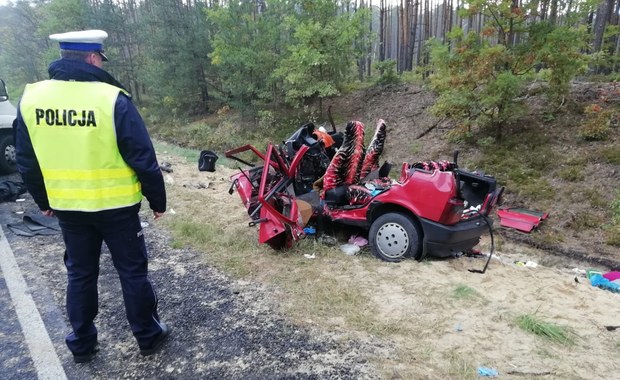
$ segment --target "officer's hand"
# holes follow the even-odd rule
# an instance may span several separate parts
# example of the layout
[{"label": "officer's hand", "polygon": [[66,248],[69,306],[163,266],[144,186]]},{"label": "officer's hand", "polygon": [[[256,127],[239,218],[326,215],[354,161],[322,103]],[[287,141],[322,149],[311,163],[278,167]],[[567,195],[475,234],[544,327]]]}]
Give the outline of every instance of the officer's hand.
[{"label": "officer's hand", "polygon": [[41,213],[46,216],[50,217],[54,216],[54,214],[53,210],[42,210]]},{"label": "officer's hand", "polygon": [[163,212],[159,212],[153,211],[153,215],[155,220],[156,220],[163,216],[164,214]]}]

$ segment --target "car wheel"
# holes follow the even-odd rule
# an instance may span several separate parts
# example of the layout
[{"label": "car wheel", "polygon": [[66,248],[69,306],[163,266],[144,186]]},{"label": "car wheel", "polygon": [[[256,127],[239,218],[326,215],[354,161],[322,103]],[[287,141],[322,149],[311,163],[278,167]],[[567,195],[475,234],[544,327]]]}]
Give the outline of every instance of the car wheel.
[{"label": "car wheel", "polygon": [[16,171],[16,156],[14,143],[13,138],[9,133],[4,135],[0,136],[0,172],[3,174],[7,174],[12,173]]},{"label": "car wheel", "polygon": [[369,242],[373,253],[376,257],[389,262],[398,262],[405,258],[409,257],[420,258],[422,249],[421,240],[422,233],[419,224],[411,218],[401,213],[387,213],[376,219],[372,224],[369,233]]}]

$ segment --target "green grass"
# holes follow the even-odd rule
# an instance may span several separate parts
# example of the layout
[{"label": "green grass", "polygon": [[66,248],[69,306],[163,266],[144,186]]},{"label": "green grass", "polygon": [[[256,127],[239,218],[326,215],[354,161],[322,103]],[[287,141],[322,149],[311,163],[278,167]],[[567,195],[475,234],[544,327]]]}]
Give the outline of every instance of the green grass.
[{"label": "green grass", "polygon": [[558,173],[558,177],[566,181],[573,182],[582,181],[585,177],[583,168],[576,167],[570,166],[561,169]]},{"label": "green grass", "polygon": [[609,203],[601,193],[600,189],[595,187],[588,188],[582,188],[583,199],[587,200],[590,204],[592,206],[596,208],[602,209],[606,209],[609,207]]},{"label": "green grass", "polygon": [[470,357],[466,357],[466,356],[457,352],[453,351],[443,356],[447,365],[447,371],[451,378],[463,380],[470,380],[476,379],[479,377],[475,368],[476,368]]},{"label": "green grass", "polygon": [[557,165],[558,155],[549,149],[549,139],[531,131],[525,131],[517,135],[510,135],[500,142],[478,145],[484,154],[472,166],[484,168],[485,172],[492,173],[500,182],[519,195],[535,201],[553,200],[556,192],[544,176]]},{"label": "green grass", "polygon": [[186,162],[193,162],[198,160],[199,155],[200,151],[196,149],[179,147],[179,146],[156,140],[154,140],[153,144],[157,152],[167,152],[174,155],[182,157],[188,161]]},{"label": "green grass", "polygon": [[575,218],[570,222],[568,226],[572,229],[576,231],[580,231],[584,229],[594,229],[599,227],[606,221],[602,217],[594,213],[587,211],[580,211],[575,213]]},{"label": "green grass", "polygon": [[553,342],[565,345],[572,345],[575,343],[574,338],[574,333],[570,331],[567,327],[561,326],[554,323],[544,321],[532,314],[526,314],[518,317],[516,321],[518,326],[523,330],[544,338]]},{"label": "green grass", "polygon": [[611,225],[606,231],[606,243],[613,246],[620,247],[620,225]]},{"label": "green grass", "polygon": [[452,297],[458,299],[467,299],[480,298],[481,296],[476,290],[468,286],[463,284],[459,284],[453,289],[452,293]]},{"label": "green grass", "polygon": [[620,165],[620,146],[614,146],[607,147],[600,149],[599,153],[600,157],[604,158],[606,162],[607,162],[611,164]]}]

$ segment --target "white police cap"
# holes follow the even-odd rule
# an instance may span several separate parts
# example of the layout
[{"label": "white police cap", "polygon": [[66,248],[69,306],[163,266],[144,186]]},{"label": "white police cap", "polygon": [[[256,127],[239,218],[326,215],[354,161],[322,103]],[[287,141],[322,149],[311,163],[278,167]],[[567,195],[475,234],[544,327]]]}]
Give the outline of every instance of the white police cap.
[{"label": "white police cap", "polygon": [[103,42],[108,36],[107,32],[100,30],[85,30],[83,31],[75,31],[50,35],[49,38],[54,41],[58,41],[61,49],[66,50],[89,51],[93,51],[99,53],[104,61],[108,61],[108,58],[104,55]]}]

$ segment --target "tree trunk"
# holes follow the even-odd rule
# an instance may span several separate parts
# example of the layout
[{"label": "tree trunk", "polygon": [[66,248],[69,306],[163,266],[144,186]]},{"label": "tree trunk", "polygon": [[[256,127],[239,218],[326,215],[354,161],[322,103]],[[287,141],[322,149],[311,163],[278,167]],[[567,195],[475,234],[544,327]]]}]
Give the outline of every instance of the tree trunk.
[{"label": "tree trunk", "polygon": [[385,45],[386,47],[385,40],[386,36],[385,29],[385,20],[386,16],[385,1],[387,0],[380,0],[379,21],[379,47],[378,45],[379,53],[379,61],[382,62],[385,60]]},{"label": "tree trunk", "polygon": [[558,5],[557,1],[559,0],[551,0],[550,11],[549,20],[550,24],[555,26],[557,23],[557,11]]},{"label": "tree trunk", "polygon": [[608,0],[602,0],[597,9],[595,18],[594,22],[593,35],[593,52],[597,52],[601,51],[603,40],[605,28],[606,27],[609,4]]},{"label": "tree trunk", "polygon": [[367,58],[366,56],[367,61],[366,65],[367,71],[367,77],[369,78],[371,75],[372,53],[372,44],[373,46],[372,38],[373,26],[372,28],[373,20],[373,15],[372,0],[369,0],[369,32],[367,52]]}]

